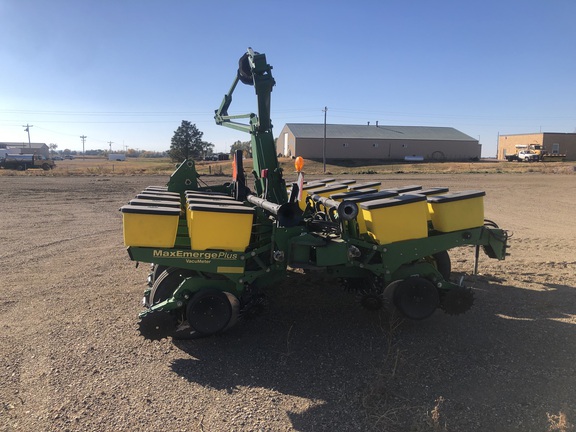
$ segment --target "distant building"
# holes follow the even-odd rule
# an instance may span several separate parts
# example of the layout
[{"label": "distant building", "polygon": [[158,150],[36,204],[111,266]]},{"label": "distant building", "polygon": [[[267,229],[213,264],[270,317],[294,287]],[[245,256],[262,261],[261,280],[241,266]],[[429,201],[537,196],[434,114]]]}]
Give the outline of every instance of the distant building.
[{"label": "distant building", "polygon": [[0,149],[6,149],[10,150],[14,154],[34,154],[42,156],[48,159],[50,154],[48,145],[44,143],[31,143],[9,142],[0,142]]},{"label": "distant building", "polygon": [[506,154],[515,154],[517,145],[530,145],[534,144],[543,146],[544,150],[551,154],[566,154],[565,160],[570,161],[576,160],[576,133],[560,133],[541,132],[537,133],[504,135],[499,135],[498,140],[498,159],[505,160]]},{"label": "distant building", "polygon": [[[453,128],[447,127],[359,125],[344,125],[328,124],[326,128],[326,159],[348,159],[417,160],[442,161],[446,160],[459,161],[481,159],[481,146],[477,140]],[[292,157],[299,156],[310,159],[322,159],[324,143],[324,124],[287,123],[283,128],[277,140],[277,154]]]},{"label": "distant building", "polygon": [[219,161],[228,160],[230,159],[230,155],[226,153],[215,153],[217,154],[212,154],[208,156],[205,156],[204,159],[206,161]]}]

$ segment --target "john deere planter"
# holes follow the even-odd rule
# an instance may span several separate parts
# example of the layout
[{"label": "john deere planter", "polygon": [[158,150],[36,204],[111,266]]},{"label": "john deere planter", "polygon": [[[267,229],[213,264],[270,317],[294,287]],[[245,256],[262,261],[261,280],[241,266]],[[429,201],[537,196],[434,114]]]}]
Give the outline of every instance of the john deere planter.
[{"label": "john deere planter", "polygon": [[[215,114],[216,124],[250,133],[254,167],[250,184],[245,178],[241,153],[235,156],[233,181],[219,186],[202,186],[193,160],[185,160],[171,175],[166,186],[150,186],[122,208],[124,240],[130,259],[151,264],[148,287],[144,294],[142,318],[156,323],[174,337],[189,338],[222,332],[235,324],[238,318],[261,307],[267,288],[283,279],[289,270],[312,269],[339,280],[357,291],[361,305],[369,311],[385,307],[395,308],[409,319],[420,320],[429,317],[438,308],[449,314],[465,313],[473,304],[472,290],[450,280],[450,249],[469,245],[476,247],[475,269],[480,248],[491,258],[503,260],[507,253],[507,232],[484,220],[484,191],[450,191],[446,188],[423,189],[416,184],[401,188],[387,188],[378,182],[359,184],[353,181],[338,182],[332,179],[306,184],[300,181],[287,186],[278,162],[270,117],[270,97],[275,82],[265,56],[249,49],[241,58],[232,85]],[[228,115],[233,93],[239,82],[254,87],[257,98],[257,114]],[[302,160],[297,159],[297,172],[302,170]]]}]

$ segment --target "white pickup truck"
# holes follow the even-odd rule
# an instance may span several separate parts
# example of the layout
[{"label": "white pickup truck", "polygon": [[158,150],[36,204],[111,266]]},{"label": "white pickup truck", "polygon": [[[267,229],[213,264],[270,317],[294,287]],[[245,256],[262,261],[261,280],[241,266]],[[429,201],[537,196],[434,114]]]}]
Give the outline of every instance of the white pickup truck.
[{"label": "white pickup truck", "polygon": [[532,162],[539,161],[540,157],[539,155],[535,153],[530,150],[525,150],[518,152],[518,159],[519,161]]}]

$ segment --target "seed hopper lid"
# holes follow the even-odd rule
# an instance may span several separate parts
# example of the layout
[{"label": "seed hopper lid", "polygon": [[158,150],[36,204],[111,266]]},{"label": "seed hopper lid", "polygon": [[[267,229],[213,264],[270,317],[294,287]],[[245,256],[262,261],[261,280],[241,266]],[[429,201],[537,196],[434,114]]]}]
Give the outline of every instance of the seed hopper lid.
[{"label": "seed hopper lid", "polygon": [[151,205],[147,206],[133,205],[128,204],[121,207],[120,210],[123,213],[133,214],[156,215],[172,216],[176,216],[180,215],[180,208],[167,207]]},{"label": "seed hopper lid", "polygon": [[192,211],[219,213],[225,213],[248,214],[254,214],[254,208],[240,205],[214,204],[195,204],[189,204],[189,209]]},{"label": "seed hopper lid", "polygon": [[141,194],[137,194],[136,198],[141,199],[145,199],[153,201],[161,201],[163,200],[180,202],[180,197],[178,196],[167,195],[157,194],[145,194],[139,193]]},{"label": "seed hopper lid", "polygon": [[[179,201],[154,201],[152,200],[135,198],[129,201],[130,206],[131,205],[144,206],[149,206],[153,205],[154,206],[167,207],[176,208],[180,208],[180,204]],[[150,204],[153,202],[155,204]]]},{"label": "seed hopper lid", "polygon": [[471,190],[467,191],[462,191],[443,195],[431,196],[427,197],[429,203],[444,203],[457,201],[485,196],[486,194],[484,191]]},{"label": "seed hopper lid", "polygon": [[361,209],[372,210],[381,208],[390,207],[426,201],[426,197],[423,195],[416,195],[418,194],[411,195],[408,194],[404,195],[400,195],[395,197],[387,198],[360,203]]},{"label": "seed hopper lid", "polygon": [[382,190],[377,192],[355,196],[345,200],[349,201],[360,204],[360,203],[370,201],[387,198],[398,196],[398,192],[387,190]]}]

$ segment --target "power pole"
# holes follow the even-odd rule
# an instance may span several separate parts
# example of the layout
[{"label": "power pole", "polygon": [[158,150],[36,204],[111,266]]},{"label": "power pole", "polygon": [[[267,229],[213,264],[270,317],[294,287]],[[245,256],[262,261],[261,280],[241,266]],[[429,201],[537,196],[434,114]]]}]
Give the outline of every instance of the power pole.
[{"label": "power pole", "polygon": [[83,135],[79,137],[82,139],[83,149],[83,159],[84,161],[85,153],[85,141],[87,137],[88,136]]},{"label": "power pole", "polygon": [[323,172],[326,173],[326,122],[327,112],[328,108],[326,106],[323,111],[324,113],[324,127],[323,146]]},{"label": "power pole", "polygon": [[28,138],[29,146],[31,148],[30,134],[29,129],[31,127],[33,127],[33,125],[32,125],[27,124],[27,125],[23,126],[25,125],[21,126],[25,128],[25,132],[29,133],[28,134]]},{"label": "power pole", "polygon": [[111,145],[114,143],[111,141],[108,142],[109,146],[109,153],[111,153]]}]

